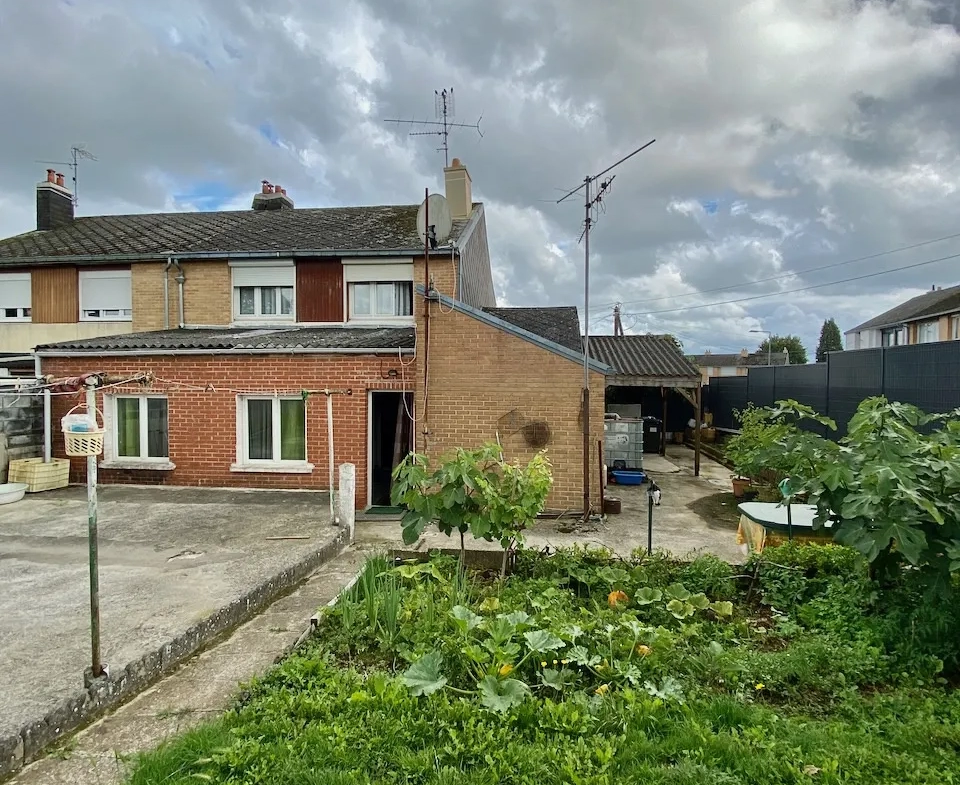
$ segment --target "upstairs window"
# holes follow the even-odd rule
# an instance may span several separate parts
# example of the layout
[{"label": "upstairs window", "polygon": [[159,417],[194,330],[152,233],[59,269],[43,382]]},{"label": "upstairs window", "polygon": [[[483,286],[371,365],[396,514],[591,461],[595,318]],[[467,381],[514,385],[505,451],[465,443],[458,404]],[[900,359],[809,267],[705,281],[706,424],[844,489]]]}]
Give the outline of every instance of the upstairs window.
[{"label": "upstairs window", "polygon": [[130,270],[100,270],[90,271],[80,270],[79,275],[79,304],[81,321],[130,321],[132,317],[132,294]]},{"label": "upstairs window", "polygon": [[905,330],[898,328],[896,329],[890,329],[882,331],[882,345],[885,347],[902,345],[906,343],[905,338]]},{"label": "upstairs window", "polygon": [[413,315],[412,281],[377,281],[375,282],[358,282],[349,284],[349,318],[367,319],[409,317]]},{"label": "upstairs window", "polygon": [[960,339],[960,315],[956,315],[951,317],[951,339],[956,340]]},{"label": "upstairs window", "polygon": [[235,321],[293,321],[295,317],[295,269],[292,262],[281,261],[279,262],[259,262],[255,264],[231,263],[233,292],[233,316]]},{"label": "upstairs window", "polygon": [[0,321],[29,321],[31,317],[31,278],[30,273],[0,273]]},{"label": "upstairs window", "polygon": [[413,263],[408,260],[386,260],[382,262],[344,263],[343,268],[345,287],[345,310],[349,320],[366,321],[380,321],[411,320],[413,316]]},{"label": "upstairs window", "polygon": [[939,340],[939,321],[934,321],[922,322],[918,327],[918,338],[917,342],[922,344],[936,342]]}]

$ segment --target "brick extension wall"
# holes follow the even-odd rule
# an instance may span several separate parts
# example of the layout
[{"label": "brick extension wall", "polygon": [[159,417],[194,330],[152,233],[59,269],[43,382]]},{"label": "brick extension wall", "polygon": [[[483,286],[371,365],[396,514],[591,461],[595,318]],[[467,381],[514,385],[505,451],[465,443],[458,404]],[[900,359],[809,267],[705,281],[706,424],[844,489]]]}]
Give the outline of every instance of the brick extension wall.
[{"label": "brick extension wall", "polygon": [[[422,314],[418,319],[418,341],[416,410],[417,414],[417,449],[435,457],[461,446],[475,446],[496,440],[499,419],[515,408],[526,420],[547,421],[552,435],[546,450],[553,466],[554,484],[547,506],[556,509],[581,509],[583,497],[583,442],[579,414],[583,375],[583,366],[459,312],[443,313],[435,302],[430,307],[429,384],[425,417],[423,396],[424,324]],[[591,372],[591,498],[594,505],[599,503],[597,442],[602,439],[605,379],[602,373]],[[537,450],[527,446],[520,433],[499,433],[508,459],[529,460]],[[436,271],[435,283],[452,285],[449,263]],[[424,424],[430,433],[424,438]]]},{"label": "brick extension wall", "polygon": [[[237,435],[237,393],[224,388],[269,394],[307,389],[352,388],[353,396],[334,396],[335,466],[348,461],[357,465],[357,508],[367,506],[367,390],[403,390],[400,376],[387,379],[390,369],[399,369],[397,357],[302,355],[197,355],[176,357],[53,358],[44,359],[44,372],[61,378],[92,370],[121,375],[151,372],[160,379],[149,392],[165,393],[168,399],[169,454],[176,468],[170,471],[102,469],[99,476],[103,483],[163,484],[189,486],[306,489],[328,489],[326,402],[323,394],[309,397],[307,407],[307,458],[315,467],[311,474],[293,474],[230,472],[230,465],[236,461]],[[83,395],[54,397],[53,409],[54,456],[65,457],[60,419]],[[85,458],[73,458],[70,481],[85,482]],[[196,390],[177,387],[177,383],[201,387],[212,385],[215,390]],[[107,391],[136,393],[143,391],[137,386]],[[103,407],[103,393],[98,393],[98,406]]]}]

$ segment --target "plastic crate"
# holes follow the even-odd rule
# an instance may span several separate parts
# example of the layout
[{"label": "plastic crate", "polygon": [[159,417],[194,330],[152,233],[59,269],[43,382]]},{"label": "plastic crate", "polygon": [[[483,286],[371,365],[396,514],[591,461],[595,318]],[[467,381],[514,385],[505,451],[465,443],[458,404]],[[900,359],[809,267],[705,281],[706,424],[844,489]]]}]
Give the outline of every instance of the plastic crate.
[{"label": "plastic crate", "polygon": [[8,473],[8,482],[19,482],[28,484],[27,492],[32,493],[66,487],[69,481],[70,462],[68,459],[56,458],[45,464],[42,458],[15,459],[9,462]]}]

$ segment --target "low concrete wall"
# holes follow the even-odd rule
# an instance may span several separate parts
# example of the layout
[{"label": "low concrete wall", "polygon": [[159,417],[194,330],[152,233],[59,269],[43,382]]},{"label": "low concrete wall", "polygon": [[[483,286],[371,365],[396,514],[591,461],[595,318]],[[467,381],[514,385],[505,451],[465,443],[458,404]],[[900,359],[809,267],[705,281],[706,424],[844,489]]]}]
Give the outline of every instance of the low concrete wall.
[{"label": "low concrete wall", "polygon": [[8,461],[42,456],[43,442],[43,407],[42,398],[36,395],[18,394],[17,385],[25,387],[35,381],[31,379],[17,379],[0,377],[0,483],[7,482]]},{"label": "low concrete wall", "polygon": [[341,526],[331,540],[304,559],[270,578],[161,646],[103,678],[98,679],[88,688],[80,690],[44,716],[23,726],[17,733],[0,738],[0,780],[5,779],[36,758],[57,739],[88,724],[103,714],[130,699],[216,639],[231,631],[301,583],[320,566],[336,557],[350,542],[350,530]]}]

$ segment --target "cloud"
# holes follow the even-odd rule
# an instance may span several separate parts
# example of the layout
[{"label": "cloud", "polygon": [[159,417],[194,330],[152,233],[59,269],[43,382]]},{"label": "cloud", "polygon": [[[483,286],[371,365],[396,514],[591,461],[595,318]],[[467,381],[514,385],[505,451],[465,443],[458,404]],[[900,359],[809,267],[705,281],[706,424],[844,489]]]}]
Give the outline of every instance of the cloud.
[{"label": "cloud", "polygon": [[[80,213],[246,207],[261,178],[284,184],[298,206],[420,201],[423,189],[442,190],[442,161],[434,136],[408,136],[411,126],[385,124],[385,118],[433,119],[433,90],[455,87],[457,120],[470,125],[482,114],[483,139],[470,129],[454,129],[450,149],[470,167],[476,197],[485,201],[498,297],[504,304],[582,304],[584,207],[579,197],[555,204],[562,194],[651,138],[657,143],[619,167],[591,230],[591,326],[609,330],[611,304],[621,300],[633,329],[677,332],[690,350],[754,344],[750,328],[799,333],[813,348],[822,320],[833,315],[844,329],[936,283],[955,284],[949,261],[792,295],[792,289],[908,265],[960,250],[957,240],[832,269],[809,269],[952,234],[960,204],[960,40],[953,3],[936,0],[729,0],[643,4],[619,0],[590,5],[563,0],[452,5],[438,0],[349,0],[335,4],[269,0],[87,0],[83,3],[6,3],[0,6],[0,102],[9,121],[1,125],[0,236],[31,229],[34,221],[33,187],[45,168],[36,159],[65,160],[71,144],[83,141],[99,160],[80,165]],[[758,295],[773,297],[683,311],[677,309]],[[793,278],[764,281],[794,271]]]}]

